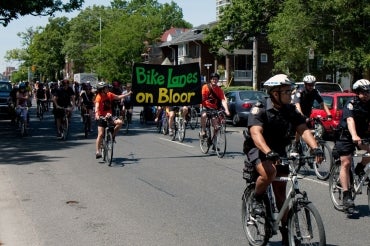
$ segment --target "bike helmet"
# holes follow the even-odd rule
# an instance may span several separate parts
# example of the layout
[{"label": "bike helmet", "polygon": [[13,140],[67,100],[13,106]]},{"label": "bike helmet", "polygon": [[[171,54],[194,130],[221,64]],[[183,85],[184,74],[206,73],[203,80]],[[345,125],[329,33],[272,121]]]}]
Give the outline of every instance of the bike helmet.
[{"label": "bike helmet", "polygon": [[278,88],[284,86],[290,85],[290,86],[294,85],[294,81],[284,74],[278,74],[268,79],[263,85],[264,87],[267,91],[267,93],[271,93],[273,89]]},{"label": "bike helmet", "polygon": [[370,84],[369,80],[365,79],[359,79],[361,80],[357,80],[353,85],[353,90],[355,93],[364,92],[369,92],[370,88]]},{"label": "bike helmet", "polygon": [[210,78],[217,77],[219,80],[220,77],[218,73],[212,73],[210,76]]},{"label": "bike helmet", "polygon": [[100,90],[104,89],[104,88],[108,87],[107,83],[103,81],[101,83],[100,81],[97,85],[97,89]]},{"label": "bike helmet", "polygon": [[311,84],[316,82],[316,80],[315,76],[311,75],[307,75],[303,78],[303,82],[307,84]]},{"label": "bike helmet", "polygon": [[26,84],[24,82],[20,82],[22,83],[19,83],[18,88],[21,89],[25,89],[26,88]]}]

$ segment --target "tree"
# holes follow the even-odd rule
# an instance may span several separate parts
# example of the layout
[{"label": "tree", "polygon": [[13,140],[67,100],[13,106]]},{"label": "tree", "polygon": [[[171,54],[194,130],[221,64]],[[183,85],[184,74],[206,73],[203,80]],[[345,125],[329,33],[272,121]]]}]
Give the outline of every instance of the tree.
[{"label": "tree", "polygon": [[59,0],[12,0],[10,1],[0,1],[0,22],[3,26],[7,26],[11,20],[17,19],[21,16],[29,15],[40,16],[53,16],[57,12],[65,11],[66,12],[70,12],[77,9],[80,9],[85,0],[69,0],[66,4]]},{"label": "tree", "polygon": [[62,17],[58,18],[49,18],[49,22],[46,26],[43,32],[36,34],[33,39],[32,43],[29,47],[28,51],[31,58],[32,64],[37,67],[37,71],[41,79],[43,77],[47,78],[50,80],[62,79],[63,78],[60,73],[64,68],[65,62],[65,55],[62,51],[66,37],[66,36],[69,31],[69,22],[67,17]]}]

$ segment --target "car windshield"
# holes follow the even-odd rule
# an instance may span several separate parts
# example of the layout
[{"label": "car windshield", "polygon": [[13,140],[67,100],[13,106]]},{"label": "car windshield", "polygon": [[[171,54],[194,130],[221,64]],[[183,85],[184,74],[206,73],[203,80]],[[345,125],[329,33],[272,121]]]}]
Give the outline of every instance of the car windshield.
[{"label": "car windshield", "polygon": [[317,84],[316,83],[315,88],[321,92],[319,93],[329,92],[333,92],[337,91],[340,92],[342,91],[338,84],[336,84],[332,83],[334,84]]},{"label": "car windshield", "polygon": [[241,100],[245,101],[246,100],[264,100],[267,95],[265,93],[257,91],[242,91],[241,90],[240,95]]},{"label": "car windshield", "polygon": [[10,92],[12,89],[11,84],[9,83],[0,83],[0,91],[3,92]]}]

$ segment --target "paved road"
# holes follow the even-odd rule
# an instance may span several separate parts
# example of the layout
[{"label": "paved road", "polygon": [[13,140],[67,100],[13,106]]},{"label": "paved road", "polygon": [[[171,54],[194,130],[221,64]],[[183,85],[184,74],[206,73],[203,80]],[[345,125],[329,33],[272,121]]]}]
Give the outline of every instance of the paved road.
[{"label": "paved road", "polygon": [[[134,117],[134,123],[128,135],[121,133],[117,140],[115,151],[114,165],[109,167],[95,159],[94,134],[87,139],[83,137],[82,126],[76,114],[74,117],[70,137],[66,142],[56,140],[52,117],[48,115],[42,123],[32,118],[30,136],[22,139],[18,137],[15,130],[6,122],[0,121],[1,152],[0,167],[0,241],[6,245],[16,246],[43,245],[190,245],[247,245],[242,229],[240,215],[241,196],[245,184],[242,178],[243,156],[241,150],[242,137],[239,128],[228,127],[228,147],[226,156],[221,160],[213,153],[206,155],[202,154],[198,146],[197,131],[188,129],[184,143],[170,141],[167,136],[156,133],[154,124],[140,125],[137,113]],[[366,194],[360,196],[356,202],[359,213],[352,218],[347,218],[344,214],[334,210],[329,199],[327,182],[318,181],[308,169],[308,174],[301,182],[302,189],[307,191],[310,198],[319,210],[325,224],[328,245],[368,245],[369,238],[368,233],[369,215]],[[269,245],[280,245],[279,236],[274,236]]]}]

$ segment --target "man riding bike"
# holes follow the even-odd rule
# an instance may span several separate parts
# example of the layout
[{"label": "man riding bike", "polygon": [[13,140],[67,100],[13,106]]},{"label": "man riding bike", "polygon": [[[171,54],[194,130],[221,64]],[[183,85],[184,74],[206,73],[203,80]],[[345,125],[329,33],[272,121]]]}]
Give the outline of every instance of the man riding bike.
[{"label": "man riding bike", "polygon": [[[285,200],[286,190],[286,182],[273,182],[274,177],[287,175],[289,172],[288,166],[279,166],[280,157],[286,157],[285,147],[290,144],[290,132],[297,131],[312,149],[318,163],[321,163],[323,156],[323,152],[319,149],[316,141],[306,124],[305,118],[299,113],[291,102],[291,97],[293,81],[284,74],[279,74],[272,77],[265,82],[264,86],[270,97],[264,106],[260,101],[254,105],[248,118],[248,135],[250,146],[243,151],[246,153],[246,162],[254,165],[256,170],[259,175],[256,181],[255,192],[252,203],[252,214],[258,214],[262,215],[263,211],[262,200],[268,186],[272,183],[278,208],[280,209]],[[286,218],[283,217],[281,231],[283,239],[283,245],[287,245],[287,229]]]}]

